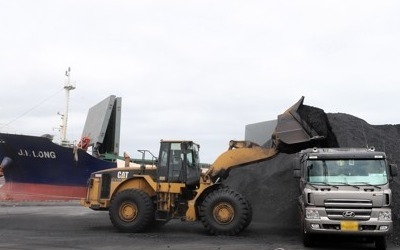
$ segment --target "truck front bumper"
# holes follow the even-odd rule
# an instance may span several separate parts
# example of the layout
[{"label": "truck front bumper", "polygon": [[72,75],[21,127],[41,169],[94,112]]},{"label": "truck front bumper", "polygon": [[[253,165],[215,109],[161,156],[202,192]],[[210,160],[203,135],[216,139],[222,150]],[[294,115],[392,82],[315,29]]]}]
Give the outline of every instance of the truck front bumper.
[{"label": "truck front bumper", "polygon": [[309,233],[316,234],[314,233],[323,234],[347,234],[362,235],[369,236],[367,235],[376,236],[381,236],[388,235],[392,230],[393,225],[392,221],[379,221],[373,218],[367,221],[363,221],[341,220],[342,221],[331,220],[326,217],[322,217],[319,219],[305,219],[305,230]]}]

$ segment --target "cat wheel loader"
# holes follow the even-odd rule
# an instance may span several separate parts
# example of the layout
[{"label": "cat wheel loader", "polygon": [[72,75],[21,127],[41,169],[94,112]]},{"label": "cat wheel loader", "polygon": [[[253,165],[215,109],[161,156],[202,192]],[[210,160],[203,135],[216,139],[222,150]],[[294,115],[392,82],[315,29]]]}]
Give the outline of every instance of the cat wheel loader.
[{"label": "cat wheel loader", "polygon": [[272,138],[272,147],[266,148],[248,141],[230,141],[228,150],[220,155],[206,171],[202,171],[199,159],[199,145],[191,141],[161,140],[159,154],[156,163],[156,167],[136,167],[115,168],[92,173],[88,181],[87,197],[81,200],[81,204],[94,210],[108,210],[111,222],[120,232],[141,232],[157,225],[164,224],[172,219],[180,219],[184,221],[201,221],[207,231],[213,235],[235,235],[241,232],[252,222],[252,209],[251,205],[244,196],[226,186],[222,182],[233,168],[247,165],[272,158],[279,152],[281,146],[294,145],[320,138],[300,117],[297,111],[302,104],[304,96],[298,102],[278,117],[278,122]]}]

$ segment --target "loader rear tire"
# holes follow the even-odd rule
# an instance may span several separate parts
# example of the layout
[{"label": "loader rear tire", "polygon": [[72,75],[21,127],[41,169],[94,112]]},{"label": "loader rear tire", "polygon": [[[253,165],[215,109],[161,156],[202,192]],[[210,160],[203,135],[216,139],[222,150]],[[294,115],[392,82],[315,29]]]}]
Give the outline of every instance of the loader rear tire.
[{"label": "loader rear tire", "polygon": [[128,189],[114,195],[111,201],[109,212],[109,216],[112,223],[119,231],[124,232],[134,233],[141,232],[148,228],[152,224],[154,216],[154,209],[152,201],[150,197],[146,193],[141,190],[135,189]]},{"label": "loader rear tire", "polygon": [[200,207],[199,216],[204,226],[211,235],[236,235],[242,231],[251,223],[252,215],[252,209],[248,202],[242,195],[235,191],[227,188],[224,188],[215,190],[209,194],[205,198]]}]

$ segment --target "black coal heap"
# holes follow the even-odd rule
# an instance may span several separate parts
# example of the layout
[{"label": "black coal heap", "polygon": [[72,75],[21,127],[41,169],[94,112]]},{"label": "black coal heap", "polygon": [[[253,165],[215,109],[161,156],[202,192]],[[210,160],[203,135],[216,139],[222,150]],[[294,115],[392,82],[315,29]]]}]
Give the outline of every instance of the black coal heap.
[{"label": "black coal heap", "polygon": [[[252,204],[253,208],[253,222],[257,222],[264,223],[268,226],[287,228],[299,227],[297,200],[299,195],[298,184],[298,179],[293,178],[293,164],[294,152],[288,153],[281,153],[269,160],[263,162],[240,168],[233,169],[230,174],[229,178],[225,180],[226,184],[237,190],[247,197]],[[304,105],[299,108],[298,112],[303,119],[312,126],[317,133],[325,136],[325,140],[319,141],[315,141],[310,144],[304,144],[295,149],[298,151],[305,147],[374,147],[378,151],[384,151],[388,155],[389,163],[393,163],[398,164],[400,160],[400,155],[398,151],[400,147],[400,125],[372,125],[361,119],[354,116],[342,113],[326,113],[321,109]],[[393,195],[394,234],[391,238],[395,245],[398,245],[400,240],[400,229],[397,221],[400,216],[400,186],[399,178],[395,177],[391,184]]]}]

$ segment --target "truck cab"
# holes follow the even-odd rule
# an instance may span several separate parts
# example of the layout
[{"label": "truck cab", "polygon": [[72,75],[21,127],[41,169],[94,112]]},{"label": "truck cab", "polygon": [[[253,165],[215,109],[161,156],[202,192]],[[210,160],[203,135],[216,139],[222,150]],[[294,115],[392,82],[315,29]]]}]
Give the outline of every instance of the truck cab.
[{"label": "truck cab", "polygon": [[377,249],[386,249],[386,236],[392,232],[392,215],[391,210],[392,196],[389,184],[393,177],[397,175],[397,166],[393,164],[388,164],[385,153],[376,151],[372,148],[368,149],[358,148],[314,148],[304,150],[298,153],[294,163],[294,176],[299,178],[299,206],[303,244],[308,247],[314,244],[317,234],[337,234],[362,236],[373,240]]}]

